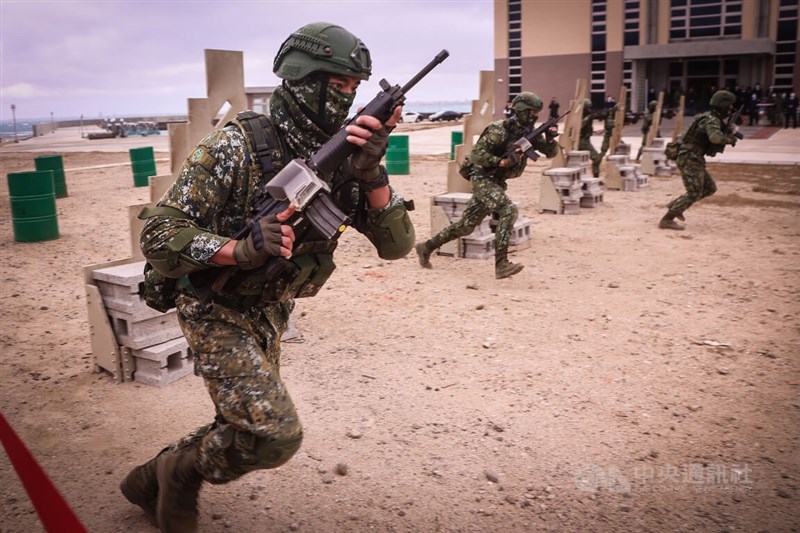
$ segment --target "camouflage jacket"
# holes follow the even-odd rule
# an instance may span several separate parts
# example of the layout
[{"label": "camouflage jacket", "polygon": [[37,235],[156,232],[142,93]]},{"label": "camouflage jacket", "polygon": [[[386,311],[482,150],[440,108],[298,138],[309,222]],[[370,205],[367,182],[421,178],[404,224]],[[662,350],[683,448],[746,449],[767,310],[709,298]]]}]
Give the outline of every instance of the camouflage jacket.
[{"label": "camouflage jacket", "polygon": [[684,136],[682,140],[680,151],[686,151],[691,152],[702,157],[703,155],[713,156],[723,151],[725,144],[733,144],[733,138],[723,131],[724,126],[721,117],[717,114],[713,112],[707,112],[701,114],[696,117]]},{"label": "camouflage jacket", "polygon": [[[145,257],[174,247],[176,242],[181,242],[180,251],[197,263],[195,270],[201,270],[214,265],[210,259],[243,228],[252,211],[258,193],[266,181],[257,160],[250,155],[245,136],[237,126],[229,125],[206,136],[195,148],[184,163],[175,182],[159,201],[157,205],[175,208],[188,215],[188,219],[169,216],[156,216],[148,219],[140,236],[140,244]],[[358,188],[354,184],[351,191],[343,187],[338,202],[345,212],[354,212]],[[367,209],[367,216],[377,218],[385,210],[403,203],[403,199],[392,191],[390,203],[384,209]],[[296,157],[285,144],[283,158],[273,158],[274,170],[279,171],[286,162]],[[184,245],[187,234],[193,237]],[[337,171],[336,176],[341,177],[341,171]]]},{"label": "camouflage jacket", "polygon": [[[527,163],[527,157],[521,157],[518,164],[509,168],[500,168],[498,165],[511,146],[525,134],[526,129],[517,122],[516,118],[513,118],[492,122],[482,133],[469,154],[469,159],[475,166],[474,177],[489,177],[502,181],[520,176],[526,167]],[[544,134],[540,134],[532,142],[533,149],[543,153],[548,157],[553,157],[557,154],[558,144],[554,141],[549,143]]]}]

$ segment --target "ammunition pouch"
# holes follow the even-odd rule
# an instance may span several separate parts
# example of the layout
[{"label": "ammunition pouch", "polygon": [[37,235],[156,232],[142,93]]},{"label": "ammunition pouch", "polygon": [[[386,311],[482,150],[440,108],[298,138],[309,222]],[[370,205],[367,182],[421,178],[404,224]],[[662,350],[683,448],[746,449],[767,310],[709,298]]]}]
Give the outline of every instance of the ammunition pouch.
[{"label": "ammunition pouch", "polygon": [[300,244],[294,251],[291,259],[277,257],[270,259],[264,267],[252,270],[240,270],[227,281],[221,294],[213,297],[215,302],[240,311],[261,303],[272,303],[283,302],[291,299],[315,296],[336,268],[332,256],[338,242],[334,241],[311,241]]},{"label": "ammunition pouch", "polygon": [[467,156],[459,167],[459,173],[462,177],[468,181],[471,179],[471,172],[474,166],[474,162],[473,164]]},{"label": "ammunition pouch", "polygon": [[665,156],[670,160],[675,160],[681,147],[681,141],[671,142],[666,144],[665,151]]}]

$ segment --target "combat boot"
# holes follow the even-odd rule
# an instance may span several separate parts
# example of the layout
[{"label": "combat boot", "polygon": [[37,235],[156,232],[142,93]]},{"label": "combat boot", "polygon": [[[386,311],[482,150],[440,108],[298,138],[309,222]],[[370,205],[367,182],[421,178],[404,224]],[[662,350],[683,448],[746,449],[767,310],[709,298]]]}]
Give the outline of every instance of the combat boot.
[{"label": "combat boot", "polygon": [[164,533],[192,533],[197,531],[198,514],[197,501],[203,479],[195,464],[197,447],[192,446],[159,455],[156,465],[156,471],[159,489],[156,515],[158,528]]},{"label": "combat boot", "polygon": [[496,279],[501,279],[509,277],[514,275],[520,272],[525,266],[521,264],[516,264],[511,262],[506,259],[503,259],[497,262],[495,275]]},{"label": "combat boot", "polygon": [[415,249],[418,256],[419,263],[423,268],[432,269],[432,265],[430,261],[430,257],[432,253],[437,247],[433,245],[430,240],[423,242],[415,244]]},{"label": "combat boot", "polygon": [[675,222],[674,219],[676,215],[670,212],[668,212],[660,221],[658,225],[659,229],[684,230],[684,227]]},{"label": "combat boot", "polygon": [[158,483],[156,473],[156,463],[159,457],[166,449],[149,461],[132,469],[120,484],[120,490],[125,497],[132,503],[141,507],[154,524],[156,520],[156,512],[158,493]]},{"label": "combat boot", "polygon": [[[678,213],[673,213],[674,217],[680,220],[680,221],[685,222],[685,219],[683,215]],[[672,212],[672,208],[677,199],[678,198],[674,199],[668,203],[667,207],[670,212]]]}]

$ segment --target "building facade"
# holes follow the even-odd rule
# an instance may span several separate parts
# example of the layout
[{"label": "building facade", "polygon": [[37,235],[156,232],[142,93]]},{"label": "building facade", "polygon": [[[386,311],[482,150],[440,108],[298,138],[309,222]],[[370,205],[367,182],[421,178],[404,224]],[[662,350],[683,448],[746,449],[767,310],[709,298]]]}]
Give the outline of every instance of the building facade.
[{"label": "building facade", "polygon": [[711,94],[718,88],[754,87],[759,84],[766,96],[769,88],[782,92],[799,89],[800,57],[798,46],[800,31],[800,0],[495,0],[495,95],[498,109],[522,90],[534,91],[547,103],[553,95],[565,106],[574,98],[578,79],[587,80],[587,96],[600,107],[608,95],[617,98],[623,83],[629,90],[629,105],[632,110],[641,111],[653,96],[664,90],[666,106],[677,106],[680,94],[686,95],[688,113],[704,108]]}]

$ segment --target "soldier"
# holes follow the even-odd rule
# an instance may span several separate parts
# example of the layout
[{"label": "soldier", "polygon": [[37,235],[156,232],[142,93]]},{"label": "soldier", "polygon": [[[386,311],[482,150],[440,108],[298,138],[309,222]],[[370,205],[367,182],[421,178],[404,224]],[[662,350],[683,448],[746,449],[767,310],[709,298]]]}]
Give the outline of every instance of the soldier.
[{"label": "soldier", "polygon": [[600,173],[600,164],[602,160],[602,156],[597,151],[592,144],[590,139],[594,132],[593,127],[595,117],[593,113],[591,100],[587,98],[584,100],[582,126],[580,132],[578,150],[590,151],[590,156],[592,172],[593,177],[598,178]]},{"label": "soldier", "polygon": [[726,144],[736,145],[737,139],[727,128],[723,121],[730,115],[736,99],[734,94],[725,90],[714,92],[710,100],[711,111],[697,115],[683,138],[675,161],[681,173],[686,193],[670,202],[666,213],[659,223],[660,229],[684,230],[683,226],[674,221],[675,217],[685,222],[683,214],[692,204],[715,193],[717,189],[714,181],[706,169],[704,156],[713,156],[723,151]]},{"label": "soldier", "polygon": [[618,107],[615,105],[606,111],[604,121],[604,134],[600,152],[599,159],[602,161],[609,149],[610,142],[615,126],[615,115]]},{"label": "soldier", "polygon": [[560,104],[555,96],[553,96],[549,104],[549,116],[551,119],[555,119],[559,117],[559,112]]},{"label": "soldier", "polygon": [[[641,130],[643,135],[642,140],[636,159],[637,163],[641,160],[641,156],[646,143],[648,133],[652,124],[657,105],[657,101],[653,100],[649,102],[648,107],[643,115],[643,122]],[[660,138],[660,130],[656,135]]]},{"label": "soldier", "polygon": [[[276,468],[290,459],[300,447],[303,431],[294,406],[279,373],[280,339],[294,305],[293,297],[314,295],[333,269],[333,251],[337,241],[324,239],[307,221],[289,221],[295,207],[250,223],[251,233],[241,240],[231,239],[244,225],[258,195],[268,194],[262,186],[291,160],[310,156],[344,125],[360,82],[371,75],[371,57],[365,45],[343,27],[318,22],[298,29],[281,45],[272,69],[283,81],[270,100],[270,117],[256,116],[261,129],[247,129],[239,119],[202,139],[180,170],[176,181],[154,208],[142,214],[147,219],[139,240],[147,261],[166,279],[177,279],[176,300],[180,324],[195,359],[195,373],[202,376],[216,410],[215,419],[159,453],[154,459],[133,469],[121,483],[121,491],[128,500],[142,508],[164,532],[189,532],[197,530],[197,499],[202,483],[223,484],[254,470]],[[399,106],[385,124],[368,115],[347,126],[347,141],[360,147],[333,175],[330,182],[332,202],[353,220],[355,229],[367,236],[384,259],[397,259],[407,254],[414,242],[414,232],[403,198],[389,186],[386,170],[379,164],[390,132],[403,110]],[[189,274],[228,266],[238,267],[236,276],[208,300],[200,298]],[[268,149],[255,151],[259,137],[267,140]]]},{"label": "soldier", "polygon": [[[495,279],[507,278],[519,272],[525,267],[507,260],[510,235],[518,215],[518,209],[506,194],[507,180],[521,175],[527,165],[527,157],[517,152],[506,155],[513,144],[522,137],[527,129],[533,127],[543,104],[538,96],[530,92],[522,92],[512,100],[513,117],[491,123],[483,132],[465,161],[461,174],[469,177],[473,194],[459,220],[441,230],[432,238],[415,246],[422,268],[432,268],[430,257],[433,251],[450,241],[470,234],[492,212],[499,218],[495,232]],[[533,148],[544,153],[548,157],[554,157],[558,152],[556,125],[545,133],[533,139]]]}]

